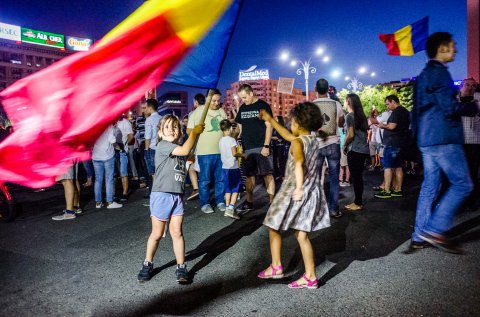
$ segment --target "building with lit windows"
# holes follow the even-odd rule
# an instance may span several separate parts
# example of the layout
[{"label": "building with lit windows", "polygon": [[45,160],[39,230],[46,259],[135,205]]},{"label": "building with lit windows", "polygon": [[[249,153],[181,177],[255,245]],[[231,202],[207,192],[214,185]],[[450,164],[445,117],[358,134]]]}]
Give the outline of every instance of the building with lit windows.
[{"label": "building with lit windows", "polygon": [[[305,101],[305,96],[303,91],[297,88],[293,88],[292,94],[280,93],[277,92],[278,80],[268,79],[264,79],[260,80],[241,81],[230,84],[230,89],[227,89],[224,101],[224,109],[231,118],[232,114],[231,110],[235,103],[233,98],[238,98],[237,93],[241,84],[249,84],[253,89],[256,97],[265,101],[270,105],[274,116],[281,116],[287,118],[292,108],[297,104]],[[316,97],[314,92],[309,92],[309,99],[313,101]],[[239,100],[241,105],[242,102]]]},{"label": "building with lit windows", "polygon": [[165,93],[158,98],[159,106],[158,111],[160,115],[170,114],[174,114],[180,118],[180,120],[184,116],[188,114],[188,93],[185,91],[170,91]]}]

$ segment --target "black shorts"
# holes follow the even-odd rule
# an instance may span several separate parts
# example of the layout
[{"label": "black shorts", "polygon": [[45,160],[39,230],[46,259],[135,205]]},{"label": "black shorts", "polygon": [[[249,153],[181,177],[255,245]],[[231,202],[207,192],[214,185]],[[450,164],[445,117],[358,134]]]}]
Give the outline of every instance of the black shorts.
[{"label": "black shorts", "polygon": [[266,157],[261,154],[262,148],[254,148],[256,149],[251,149],[244,151],[247,155],[247,159],[245,161],[245,172],[247,177],[256,176],[264,176],[268,175],[273,174],[273,159],[271,154]]}]

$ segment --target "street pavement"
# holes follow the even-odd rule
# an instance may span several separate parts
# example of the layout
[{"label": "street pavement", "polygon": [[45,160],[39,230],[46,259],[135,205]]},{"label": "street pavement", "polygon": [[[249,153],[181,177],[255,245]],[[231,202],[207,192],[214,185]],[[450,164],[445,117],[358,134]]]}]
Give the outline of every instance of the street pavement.
[{"label": "street pavement", "polygon": [[[246,214],[238,221],[227,218],[217,211],[208,215],[201,212],[197,201],[186,202],[184,229],[188,267],[194,280],[188,285],[177,285],[174,274],[175,265],[170,236],[162,240],[154,261],[155,275],[150,282],[139,283],[136,277],[143,261],[150,224],[148,207],[143,206],[146,189],[136,189],[122,209],[95,209],[91,189],[81,193],[85,212],[74,220],[54,221],[50,218],[62,210],[63,192],[58,185],[39,193],[20,189],[14,190],[15,199],[22,202],[22,209],[13,223],[0,223],[0,316],[162,316],[166,315],[217,316],[480,316],[480,211],[458,213],[453,232],[466,251],[465,255],[451,255],[432,248],[406,255],[402,252],[407,249],[413,226],[420,179],[411,176],[406,178],[405,197],[386,200],[374,199],[371,187],[382,181],[380,172],[365,172],[365,208],[362,212],[348,213],[341,219],[332,219],[332,227],[310,234],[316,257],[316,270],[322,286],[315,290],[290,290],[286,285],[304,272],[301,255],[292,231],[284,234],[282,261],[287,277],[273,282],[260,280],[255,276],[269,264],[268,231],[262,224],[266,209],[266,196],[263,186],[256,187],[257,209]],[[341,207],[352,201],[353,187],[341,188]]]}]

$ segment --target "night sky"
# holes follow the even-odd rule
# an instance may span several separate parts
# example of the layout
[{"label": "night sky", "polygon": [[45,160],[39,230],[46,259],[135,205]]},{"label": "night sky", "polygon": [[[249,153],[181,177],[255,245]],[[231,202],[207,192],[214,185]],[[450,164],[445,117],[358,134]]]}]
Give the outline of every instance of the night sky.
[{"label": "night sky", "polygon": [[[454,79],[464,79],[467,70],[466,41],[466,0],[428,0],[374,1],[320,0],[296,1],[278,0],[274,1],[260,0],[245,0],[220,77],[219,87],[222,91],[229,87],[230,83],[238,80],[238,71],[254,65],[270,70],[270,78],[275,79],[279,77],[295,77],[295,87],[304,89],[304,76],[297,76],[294,68],[280,61],[279,56],[282,50],[287,50],[300,59],[308,59],[320,45],[332,59],[327,65],[314,57],[311,64],[317,68],[317,73],[311,75],[310,90],[317,78],[325,77],[339,89],[346,87],[345,75],[356,76],[365,84],[376,84],[414,76],[420,72],[426,61],[425,52],[421,52],[412,57],[387,56],[384,44],[378,39],[378,33],[392,33],[399,29],[428,15],[430,19],[429,32],[447,31],[453,34],[457,44],[458,53],[455,61],[448,65]],[[135,10],[143,1],[133,0],[97,1],[76,1],[54,0],[35,1],[15,0],[0,3],[0,22],[19,25],[35,29],[68,35],[98,39]],[[367,66],[368,75],[357,75],[357,69],[361,66]],[[341,70],[342,74],[338,79],[332,78],[331,73],[335,68]],[[163,89],[184,89],[169,85]],[[376,77],[369,77],[370,72],[376,72]]]}]

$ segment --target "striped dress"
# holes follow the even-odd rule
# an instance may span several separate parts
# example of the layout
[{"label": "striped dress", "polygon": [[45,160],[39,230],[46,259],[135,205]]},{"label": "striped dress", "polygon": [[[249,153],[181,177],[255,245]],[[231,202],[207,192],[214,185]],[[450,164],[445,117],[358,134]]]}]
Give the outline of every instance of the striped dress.
[{"label": "striped dress", "polygon": [[296,186],[294,170],[294,161],[291,153],[289,153],[285,173],[285,178],[279,191],[276,195],[268,211],[263,224],[275,230],[282,230],[293,229],[307,232],[316,231],[330,226],[330,220],[328,208],[321,182],[322,162],[318,161],[319,149],[327,145],[319,138],[313,135],[306,135],[298,137],[303,141],[304,163],[304,173],[303,196],[301,201],[292,201],[292,194]]}]

